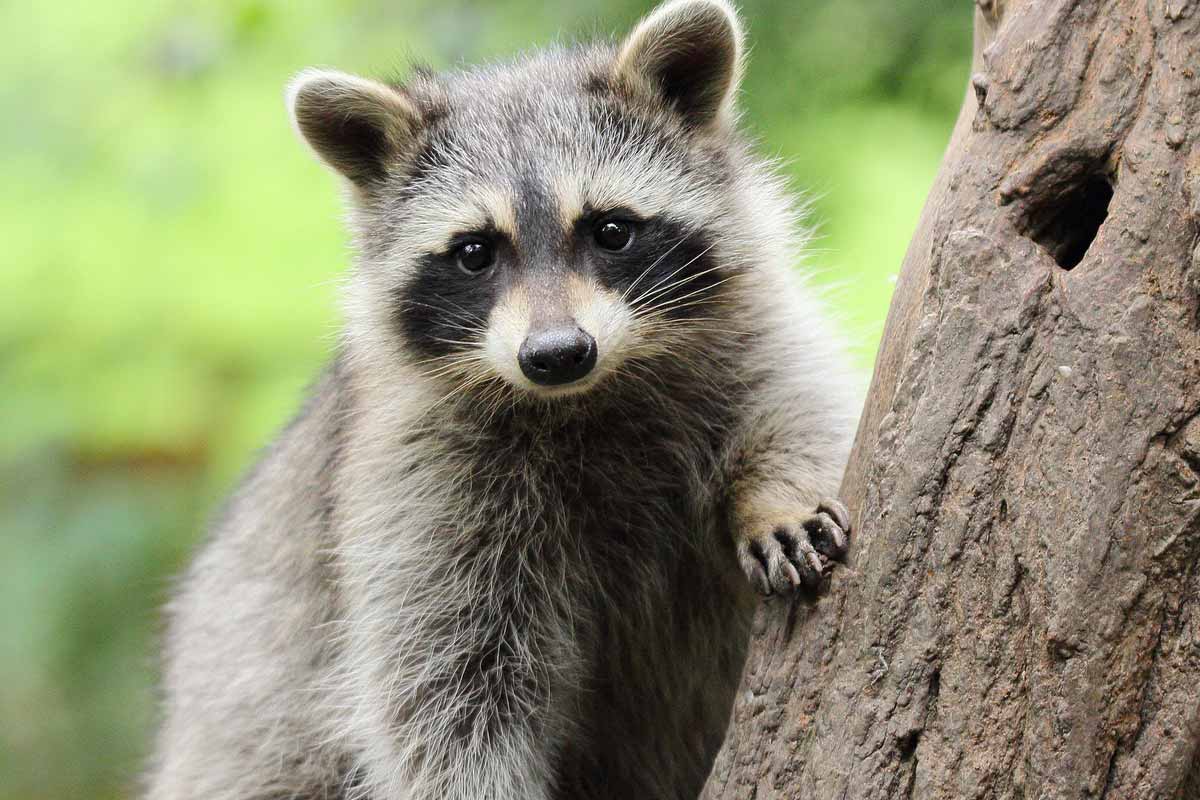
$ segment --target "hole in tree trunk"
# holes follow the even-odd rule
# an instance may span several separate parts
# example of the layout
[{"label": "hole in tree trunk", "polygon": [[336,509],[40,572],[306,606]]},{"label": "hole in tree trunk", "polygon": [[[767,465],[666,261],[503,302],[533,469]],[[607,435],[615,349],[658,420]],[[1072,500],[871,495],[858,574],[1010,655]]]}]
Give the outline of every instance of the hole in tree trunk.
[{"label": "hole in tree trunk", "polygon": [[1107,216],[1109,204],[1113,195],[1113,185],[1105,175],[1092,174],[1067,194],[1045,204],[1030,209],[1024,223],[1022,232],[1046,250],[1063,270],[1070,270],[1082,261]]},{"label": "hole in tree trunk", "polygon": [[911,758],[915,752],[920,739],[921,731],[912,731],[900,737],[897,741],[897,749],[901,760],[906,761]]}]

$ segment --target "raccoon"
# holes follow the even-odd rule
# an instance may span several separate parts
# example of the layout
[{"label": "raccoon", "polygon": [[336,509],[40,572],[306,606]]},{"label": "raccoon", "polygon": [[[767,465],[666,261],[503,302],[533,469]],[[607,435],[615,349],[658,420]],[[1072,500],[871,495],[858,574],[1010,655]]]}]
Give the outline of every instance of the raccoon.
[{"label": "raccoon", "polygon": [[739,131],[735,101],[743,64],[742,25],[723,0],[675,0],[655,9],[620,43],[558,47],[503,64],[439,75],[420,69],[399,85],[328,71],[305,71],[286,93],[294,125],[317,156],[345,179],[356,260],[344,286],[344,334],[306,404],[237,490],[168,607],[163,721],[148,782],[151,799],[553,800],[560,798],[695,798],[726,730],[758,595],[811,591],[846,550],[850,520],[835,499],[858,412],[857,381],[820,301],[793,270],[805,241],[783,181]]}]

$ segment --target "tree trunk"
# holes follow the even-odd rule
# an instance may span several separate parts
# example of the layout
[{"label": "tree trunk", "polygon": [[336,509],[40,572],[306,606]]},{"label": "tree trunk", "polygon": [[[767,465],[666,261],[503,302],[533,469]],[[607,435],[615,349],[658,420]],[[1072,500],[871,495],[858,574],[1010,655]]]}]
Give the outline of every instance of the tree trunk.
[{"label": "tree trunk", "polygon": [[901,272],[843,493],[857,521],[854,553],[819,602],[771,600],[761,609],[733,721],[704,795],[709,798],[1164,798],[1200,798],[1200,252],[1200,0],[978,0],[974,77],[944,162]]}]

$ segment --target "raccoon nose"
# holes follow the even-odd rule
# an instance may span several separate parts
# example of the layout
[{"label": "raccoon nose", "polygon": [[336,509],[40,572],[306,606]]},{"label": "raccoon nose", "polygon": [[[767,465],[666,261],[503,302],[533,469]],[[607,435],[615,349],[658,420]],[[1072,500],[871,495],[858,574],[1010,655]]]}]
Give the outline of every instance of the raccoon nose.
[{"label": "raccoon nose", "polygon": [[546,386],[566,384],[580,379],[591,371],[597,361],[597,350],[594,338],[576,325],[553,327],[529,333],[518,351],[518,361],[523,374],[535,384]]}]

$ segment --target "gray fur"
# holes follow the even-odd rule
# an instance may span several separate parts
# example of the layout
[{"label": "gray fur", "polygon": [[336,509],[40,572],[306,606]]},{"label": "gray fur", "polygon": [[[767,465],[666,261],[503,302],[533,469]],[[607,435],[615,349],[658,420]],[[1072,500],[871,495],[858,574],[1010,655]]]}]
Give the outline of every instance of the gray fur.
[{"label": "gray fur", "polygon": [[[404,120],[377,170],[349,146],[326,152],[319,113],[297,123],[320,156],[348,177],[358,258],[345,290],[346,327],[337,356],[303,408],[236,493],[170,604],[166,645],[165,716],[149,781],[151,800],[317,798],[550,800],[554,798],[691,798],[697,795],[723,734],[742,665],[755,596],[743,570],[765,591],[782,591],[810,575],[808,530],[841,516],[814,517],[817,504],[837,490],[859,406],[845,357],[818,300],[792,271],[802,241],[781,182],[737,134],[731,99],[740,65],[740,35],[730,7],[714,0],[677,0],[639,27],[624,46],[549,51],[505,66],[414,80],[401,89],[325,74],[293,89],[293,103],[369,103],[378,91],[402,92]],[[478,346],[452,358],[419,358],[396,323],[398,293],[413,280],[418,261],[479,196],[493,222],[506,215],[527,257],[556,234],[547,220],[569,213],[574,176],[585,194],[623,192],[646,213],[679,215],[711,245],[710,258],[727,278],[707,292],[704,316],[613,318],[609,368],[586,392],[544,397],[513,381]],[[663,26],[684,40],[696,19],[732,53],[719,98],[708,88],[695,117],[663,101],[652,75],[644,81],[623,71],[649,58],[628,50]],[[464,319],[468,334],[504,339],[500,308],[517,296],[538,307],[566,294],[564,270],[529,266],[526,281],[497,303],[483,329]],[[599,107],[622,121],[619,147],[591,122]]]}]

